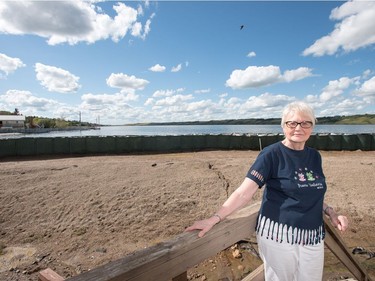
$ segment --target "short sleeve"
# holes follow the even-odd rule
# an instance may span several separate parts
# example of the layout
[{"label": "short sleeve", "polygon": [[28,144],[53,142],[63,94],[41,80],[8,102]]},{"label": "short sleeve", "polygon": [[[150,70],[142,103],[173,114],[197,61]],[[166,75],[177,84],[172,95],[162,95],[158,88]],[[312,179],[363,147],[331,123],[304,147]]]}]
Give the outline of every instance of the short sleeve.
[{"label": "short sleeve", "polygon": [[250,168],[247,174],[247,177],[252,180],[256,182],[260,188],[264,185],[271,174],[273,161],[272,160],[272,150],[266,148],[262,150]]}]

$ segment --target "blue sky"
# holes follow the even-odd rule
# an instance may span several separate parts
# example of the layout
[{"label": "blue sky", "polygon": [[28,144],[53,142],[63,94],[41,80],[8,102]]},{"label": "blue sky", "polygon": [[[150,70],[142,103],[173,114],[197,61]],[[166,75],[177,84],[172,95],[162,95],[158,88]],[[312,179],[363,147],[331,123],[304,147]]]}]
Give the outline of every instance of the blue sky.
[{"label": "blue sky", "polygon": [[14,111],[16,107],[22,115],[78,120],[80,113],[82,121],[116,125],[143,122],[185,121],[280,117],[282,108],[291,101],[304,100],[312,105],[318,117],[327,116],[375,113],[375,1],[326,2],[308,1],[237,1],[34,1],[13,1],[0,1],[0,110]]}]

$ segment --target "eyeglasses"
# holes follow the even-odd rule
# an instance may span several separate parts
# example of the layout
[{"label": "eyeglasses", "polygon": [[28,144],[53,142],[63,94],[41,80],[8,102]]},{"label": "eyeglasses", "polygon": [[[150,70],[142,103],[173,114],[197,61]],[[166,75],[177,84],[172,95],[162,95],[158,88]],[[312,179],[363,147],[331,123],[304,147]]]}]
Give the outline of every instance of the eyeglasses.
[{"label": "eyeglasses", "polygon": [[299,125],[303,128],[311,128],[313,126],[313,122],[309,121],[295,122],[297,121],[289,121],[285,122],[285,123],[288,128],[295,128]]}]

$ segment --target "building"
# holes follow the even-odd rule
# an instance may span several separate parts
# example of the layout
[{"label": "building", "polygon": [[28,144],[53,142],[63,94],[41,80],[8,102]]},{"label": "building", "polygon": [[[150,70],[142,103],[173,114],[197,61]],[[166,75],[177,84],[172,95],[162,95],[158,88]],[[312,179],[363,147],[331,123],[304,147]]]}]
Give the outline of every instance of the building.
[{"label": "building", "polygon": [[24,128],[25,124],[25,116],[21,115],[0,115],[0,129],[3,128]]}]

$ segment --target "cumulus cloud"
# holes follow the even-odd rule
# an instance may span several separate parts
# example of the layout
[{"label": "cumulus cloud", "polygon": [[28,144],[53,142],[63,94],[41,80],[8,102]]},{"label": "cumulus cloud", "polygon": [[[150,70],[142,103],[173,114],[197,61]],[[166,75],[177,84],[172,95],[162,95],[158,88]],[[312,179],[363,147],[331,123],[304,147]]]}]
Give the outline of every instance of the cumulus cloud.
[{"label": "cumulus cloud", "polygon": [[305,67],[301,67],[297,69],[293,70],[287,70],[283,75],[278,66],[268,65],[270,66],[250,66],[244,70],[235,70],[231,73],[230,77],[226,82],[226,86],[230,87],[233,89],[240,89],[260,87],[269,85],[280,82],[290,82],[302,79],[307,77],[312,76],[311,69]]},{"label": "cumulus cloud", "polygon": [[175,90],[158,90],[153,93],[152,97],[158,98],[159,97],[166,97],[171,96],[177,93],[180,93],[184,91],[184,88],[179,88]]},{"label": "cumulus cloud", "polygon": [[125,37],[130,29],[133,36],[143,38],[149,33],[150,29],[151,20],[154,14],[147,20],[142,34],[142,25],[137,19],[139,11],[128,6],[121,2],[115,3],[112,7],[116,14],[113,18],[103,12],[97,3],[80,0],[75,1],[0,1],[0,33],[19,35],[28,34],[36,35],[47,39],[48,44],[53,45],[64,43],[73,45],[80,42],[93,43],[99,40],[104,40],[109,38],[116,42]]},{"label": "cumulus cloud", "polygon": [[166,67],[159,64],[157,64],[149,68],[150,71],[155,72],[164,72],[166,69]]},{"label": "cumulus cloud", "polygon": [[360,88],[355,91],[356,95],[363,97],[364,100],[368,102],[375,102],[375,76],[373,76],[373,77],[363,83]]},{"label": "cumulus cloud", "polygon": [[[148,19],[144,25],[143,26],[141,22],[138,22],[134,23],[131,29],[131,35],[135,37],[138,37],[144,40],[151,30],[151,22],[152,18],[156,15],[155,14],[154,12],[149,19]],[[142,13],[140,14],[143,14],[143,10]],[[139,8],[138,11],[139,13]]]},{"label": "cumulus cloud", "polygon": [[5,73],[5,75],[8,75],[12,73],[16,70],[21,67],[25,67],[26,65],[18,58],[13,58],[1,53],[0,54],[0,71]]},{"label": "cumulus cloud", "polygon": [[249,109],[274,110],[275,107],[280,109],[282,108],[288,103],[294,100],[294,98],[286,95],[276,95],[269,93],[264,93],[258,96],[253,96],[249,97],[243,107],[247,109],[248,110]]},{"label": "cumulus cloud", "polygon": [[199,94],[205,94],[210,92],[212,90],[210,89],[203,89],[199,90],[195,90],[194,93]]},{"label": "cumulus cloud", "polygon": [[341,79],[329,81],[328,85],[325,87],[319,97],[320,101],[325,102],[326,102],[338,96],[342,95],[345,90],[347,89],[354,83],[358,80],[358,77],[354,78],[342,77]]},{"label": "cumulus cloud", "polygon": [[30,91],[12,90],[8,90],[5,94],[0,96],[2,101],[8,105],[12,107],[16,107],[22,109],[23,114],[34,115],[32,114],[40,111],[44,112],[48,111],[52,111],[58,108],[61,104],[51,99],[41,98],[34,95]]},{"label": "cumulus cloud", "polygon": [[129,106],[126,104],[130,101],[134,101],[136,98],[134,95],[130,94],[126,95],[126,94],[119,93],[113,94],[95,94],[90,93],[82,95],[81,100],[82,100],[84,105],[87,106],[102,106],[100,107],[107,106]]},{"label": "cumulus cloud", "polygon": [[78,84],[79,78],[68,71],[63,69],[52,66],[46,65],[39,63],[35,64],[36,77],[38,81],[40,81],[41,85],[45,87],[49,91],[53,92],[66,93],[76,92],[81,86]]},{"label": "cumulus cloud", "polygon": [[290,82],[299,80],[312,76],[312,70],[306,67],[300,67],[300,68],[293,70],[289,70],[285,71],[283,76],[282,79],[283,80],[286,82]]},{"label": "cumulus cloud", "polygon": [[179,72],[182,68],[182,64],[178,64],[177,66],[172,67],[171,72]]},{"label": "cumulus cloud", "polygon": [[375,43],[375,1],[349,1],[331,11],[330,19],[333,20],[340,21],[335,26],[334,30],[329,34],[315,41],[314,44],[303,51],[304,56],[312,55],[317,57],[325,55],[332,55],[341,50],[348,52],[354,51],[360,48],[367,47]]},{"label": "cumulus cloud", "polygon": [[162,99],[156,101],[155,105],[158,106],[169,106],[178,105],[194,98],[193,97],[192,95],[186,95],[176,94],[178,95],[169,96]]},{"label": "cumulus cloud", "polygon": [[115,88],[129,89],[134,90],[142,90],[150,83],[147,80],[138,78],[134,76],[129,76],[125,74],[121,73],[116,74],[112,73],[109,78],[107,78],[106,82],[108,86]]},{"label": "cumulus cloud", "polygon": [[253,51],[249,52],[247,55],[247,57],[251,57],[249,58],[254,57],[256,56],[256,53]]}]

